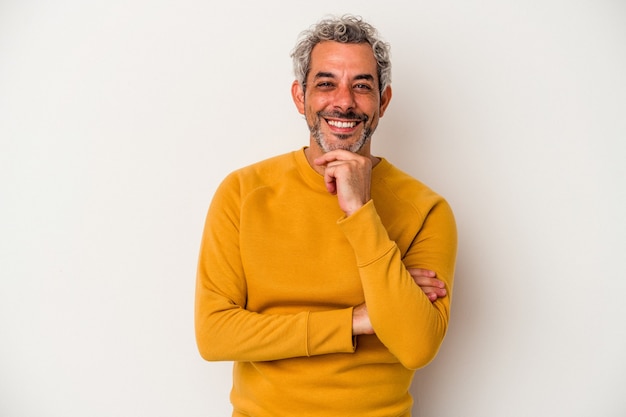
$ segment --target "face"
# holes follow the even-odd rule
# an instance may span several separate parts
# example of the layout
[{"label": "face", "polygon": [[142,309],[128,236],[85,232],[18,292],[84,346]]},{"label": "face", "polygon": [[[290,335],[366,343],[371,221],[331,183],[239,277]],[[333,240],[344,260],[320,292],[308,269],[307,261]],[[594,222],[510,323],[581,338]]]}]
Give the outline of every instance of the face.
[{"label": "face", "polygon": [[391,90],[389,86],[381,96],[377,74],[377,64],[370,45],[366,43],[360,44],[345,44],[332,41],[318,43],[312,50],[310,68],[304,92],[297,80],[292,86],[292,95],[299,112],[305,116],[311,133],[311,147],[317,146],[319,151],[326,152],[336,149],[343,149],[369,156],[370,138],[377,127],[379,118],[382,117],[391,97]]}]

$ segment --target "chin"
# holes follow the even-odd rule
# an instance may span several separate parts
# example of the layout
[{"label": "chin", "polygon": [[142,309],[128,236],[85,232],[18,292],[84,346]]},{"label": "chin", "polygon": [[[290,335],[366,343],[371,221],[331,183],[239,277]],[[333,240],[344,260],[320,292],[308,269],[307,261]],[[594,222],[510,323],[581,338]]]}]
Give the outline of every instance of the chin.
[{"label": "chin", "polygon": [[315,140],[325,154],[326,153],[335,150],[346,150],[355,153],[359,153],[362,149],[370,140],[370,136],[363,134],[355,141],[345,138],[337,137],[337,139],[332,141],[328,141],[324,138],[317,135],[315,136]]}]

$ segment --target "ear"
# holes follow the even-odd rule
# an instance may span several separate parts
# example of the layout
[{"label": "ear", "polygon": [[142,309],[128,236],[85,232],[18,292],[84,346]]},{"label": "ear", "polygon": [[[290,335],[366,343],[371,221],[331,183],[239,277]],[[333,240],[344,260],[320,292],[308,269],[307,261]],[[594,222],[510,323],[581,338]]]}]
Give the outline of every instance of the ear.
[{"label": "ear", "polygon": [[304,97],[304,91],[300,83],[296,80],[292,83],[291,90],[292,98],[297,109],[300,114],[305,114]]},{"label": "ear", "polygon": [[379,117],[383,117],[384,114],[386,109],[390,102],[392,97],[392,91],[391,86],[387,86],[381,96],[380,106]]}]

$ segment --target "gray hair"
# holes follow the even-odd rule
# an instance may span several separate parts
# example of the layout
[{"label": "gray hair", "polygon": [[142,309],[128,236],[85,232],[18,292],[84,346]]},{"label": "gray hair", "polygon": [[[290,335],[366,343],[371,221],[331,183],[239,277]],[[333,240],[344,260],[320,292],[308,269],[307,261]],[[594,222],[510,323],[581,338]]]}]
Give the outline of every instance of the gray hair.
[{"label": "gray hair", "polygon": [[338,17],[331,17],[323,19],[309,29],[302,32],[296,45],[291,54],[295,77],[304,90],[306,86],[306,79],[310,70],[311,52],[316,45],[323,41],[333,41],[343,43],[367,43],[371,45],[374,56],[377,62],[377,72],[381,96],[391,81],[390,45],[381,39],[376,29],[371,25],[363,21],[360,17],[349,15]]}]

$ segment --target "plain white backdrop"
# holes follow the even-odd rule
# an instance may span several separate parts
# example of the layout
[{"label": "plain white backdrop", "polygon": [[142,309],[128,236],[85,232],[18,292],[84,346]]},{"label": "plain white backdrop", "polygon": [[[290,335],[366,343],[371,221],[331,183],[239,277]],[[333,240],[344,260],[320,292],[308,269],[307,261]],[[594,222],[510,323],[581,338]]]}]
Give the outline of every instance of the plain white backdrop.
[{"label": "plain white backdrop", "polygon": [[374,151],[434,188],[451,202],[458,220],[460,244],[451,326],[438,358],[416,374],[414,415],[421,417],[625,416],[626,412],[626,269],[624,262],[626,231],[626,3],[617,0],[541,1],[450,0],[437,2],[399,0],[289,3],[278,0],[214,2],[196,0],[156,1],[0,0],[0,414],[4,417],[229,416],[230,363],[205,363],[196,352],[193,329],[193,297],[196,261],[205,213],[216,186],[228,172],[243,165],[306,145],[309,132],[290,100],[291,66],[289,54],[299,32],[326,14],[355,13],[375,24],[392,46],[394,98],[374,138]]}]

